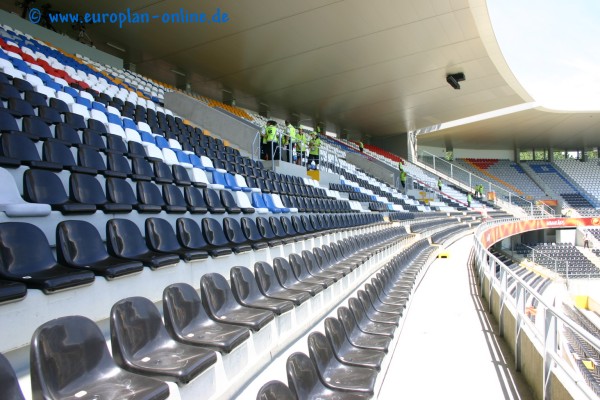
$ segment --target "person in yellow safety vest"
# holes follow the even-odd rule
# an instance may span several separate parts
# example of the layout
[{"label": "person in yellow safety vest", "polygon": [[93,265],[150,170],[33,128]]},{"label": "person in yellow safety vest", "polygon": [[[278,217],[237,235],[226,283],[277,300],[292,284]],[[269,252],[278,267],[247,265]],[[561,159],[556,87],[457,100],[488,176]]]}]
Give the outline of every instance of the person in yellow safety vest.
[{"label": "person in yellow safety vest", "polygon": [[406,186],[407,175],[406,171],[402,170],[400,173],[400,179],[402,186],[403,190]]},{"label": "person in yellow safety vest", "polygon": [[275,121],[268,121],[265,131],[265,135],[263,139],[263,142],[265,146],[265,150],[266,160],[273,160],[275,155],[277,155],[276,151],[278,150],[277,126]]},{"label": "person in yellow safety vest", "polygon": [[319,164],[319,149],[321,145],[321,141],[317,133],[313,131],[309,144],[309,158],[308,160],[309,164],[313,161],[315,162],[315,166]]},{"label": "person in yellow safety vest", "polygon": [[287,156],[286,157],[286,161],[291,162],[295,154],[295,149],[297,138],[296,130],[290,122],[286,120],[285,122],[286,128],[286,134],[282,140],[282,144],[284,147],[284,152]]},{"label": "person in yellow safety vest", "polygon": [[402,172],[403,170],[403,165],[401,161],[400,162],[399,160],[398,165],[399,172]]},{"label": "person in yellow safety vest", "polygon": [[359,141],[359,149],[362,154],[364,151],[364,145],[362,141]]},{"label": "person in yellow safety vest", "polygon": [[303,161],[306,157],[306,153],[308,142],[307,134],[306,136],[301,128],[299,130],[296,137],[297,144],[296,147],[296,164],[299,165],[303,164]]}]

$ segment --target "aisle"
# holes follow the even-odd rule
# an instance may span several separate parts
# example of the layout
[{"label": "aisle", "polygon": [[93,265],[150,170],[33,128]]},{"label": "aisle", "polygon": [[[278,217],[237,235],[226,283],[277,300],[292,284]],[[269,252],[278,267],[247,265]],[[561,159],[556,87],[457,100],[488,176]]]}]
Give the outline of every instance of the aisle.
[{"label": "aisle", "polygon": [[484,311],[477,293],[477,287],[467,263],[474,236],[470,235],[449,246],[449,258],[435,260],[415,293],[397,346],[378,398],[383,400],[420,399],[487,399],[532,399],[529,389],[520,375],[507,365],[506,355],[512,357],[509,350],[494,333],[495,321],[490,325],[489,315]]}]

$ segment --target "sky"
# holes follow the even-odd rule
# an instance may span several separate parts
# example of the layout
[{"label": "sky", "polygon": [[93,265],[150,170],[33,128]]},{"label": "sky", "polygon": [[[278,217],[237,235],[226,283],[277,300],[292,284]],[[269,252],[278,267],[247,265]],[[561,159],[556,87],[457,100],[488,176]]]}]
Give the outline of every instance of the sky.
[{"label": "sky", "polygon": [[488,9],[496,37],[506,61],[520,83],[539,105],[555,110],[574,111],[587,111],[600,110],[600,0],[487,0]]}]

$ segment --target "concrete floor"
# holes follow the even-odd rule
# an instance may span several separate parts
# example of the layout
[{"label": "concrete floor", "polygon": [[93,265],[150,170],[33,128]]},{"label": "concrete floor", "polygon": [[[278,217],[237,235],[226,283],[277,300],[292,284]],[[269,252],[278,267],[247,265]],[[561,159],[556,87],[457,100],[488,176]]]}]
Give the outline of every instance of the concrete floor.
[{"label": "concrete floor", "polygon": [[470,234],[449,246],[449,259],[435,259],[411,300],[410,310],[405,316],[403,329],[378,397],[380,399],[487,399],[533,399],[531,392],[520,373],[515,372],[512,353],[497,335],[496,323],[486,311],[478,294],[478,285],[468,264],[473,238]]}]

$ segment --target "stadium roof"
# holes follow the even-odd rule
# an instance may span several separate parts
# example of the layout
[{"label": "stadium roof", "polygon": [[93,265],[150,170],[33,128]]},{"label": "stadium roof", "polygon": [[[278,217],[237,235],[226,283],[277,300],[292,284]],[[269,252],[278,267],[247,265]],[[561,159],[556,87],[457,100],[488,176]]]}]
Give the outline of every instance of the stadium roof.
[{"label": "stadium roof", "polygon": [[[53,0],[53,7],[60,11],[93,12],[122,12],[129,8],[134,12],[159,15],[181,11],[191,13],[206,12],[209,16],[218,8],[229,17],[229,22],[218,24],[172,23],[125,24],[121,29],[112,24],[88,25],[88,32],[101,50],[109,42],[125,49],[126,53],[112,53],[134,63],[138,72],[170,83],[180,79],[173,70],[185,73],[193,89],[219,99],[223,89],[231,90],[238,106],[258,109],[260,103],[269,104],[272,115],[284,118],[296,114],[303,119],[309,117],[334,124],[336,130],[346,129],[372,136],[390,136],[532,101],[513,75],[502,55],[492,28],[485,0],[383,0],[373,1],[305,0],[301,1],[259,0],[254,1],[126,0],[119,2]],[[523,147],[545,144],[570,147],[600,145],[600,115],[594,112],[578,113],[560,113],[534,108],[425,135],[420,138],[420,143],[443,146],[450,141],[454,147],[473,148],[512,148],[513,144]],[[446,74],[462,72],[467,76],[460,90],[455,90],[446,83]]]}]

